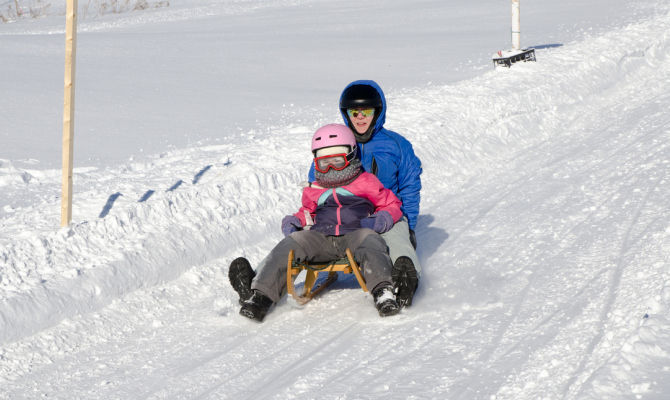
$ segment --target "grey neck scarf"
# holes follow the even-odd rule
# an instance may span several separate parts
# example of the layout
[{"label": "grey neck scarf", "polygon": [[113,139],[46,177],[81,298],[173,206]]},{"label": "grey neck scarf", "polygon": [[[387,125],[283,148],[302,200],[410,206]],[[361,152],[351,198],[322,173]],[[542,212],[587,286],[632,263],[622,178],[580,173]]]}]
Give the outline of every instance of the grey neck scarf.
[{"label": "grey neck scarf", "polygon": [[314,170],[316,183],[321,186],[327,188],[333,188],[346,185],[352,182],[363,172],[361,167],[362,167],[361,161],[357,158],[354,158],[347,167],[342,170],[338,171],[331,168],[328,172],[324,173]]}]

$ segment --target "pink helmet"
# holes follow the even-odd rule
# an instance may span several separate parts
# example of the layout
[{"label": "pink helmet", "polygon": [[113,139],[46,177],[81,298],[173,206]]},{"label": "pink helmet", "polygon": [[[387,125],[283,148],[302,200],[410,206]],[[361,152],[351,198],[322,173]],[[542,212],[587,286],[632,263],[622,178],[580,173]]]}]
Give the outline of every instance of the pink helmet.
[{"label": "pink helmet", "polygon": [[312,140],[312,151],[313,153],[320,149],[335,146],[348,146],[350,151],[356,148],[356,140],[354,134],[346,125],[338,124],[329,124],[318,129],[314,134]]}]

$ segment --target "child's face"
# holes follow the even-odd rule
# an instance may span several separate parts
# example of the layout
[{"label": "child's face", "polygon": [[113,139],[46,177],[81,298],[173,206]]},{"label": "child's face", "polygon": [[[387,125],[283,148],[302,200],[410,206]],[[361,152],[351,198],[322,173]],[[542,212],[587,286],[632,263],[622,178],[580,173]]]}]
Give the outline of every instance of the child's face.
[{"label": "child's face", "polygon": [[355,129],[358,134],[364,134],[368,129],[374,117],[374,108],[355,108],[353,109],[347,109],[347,113],[351,122],[351,126]]},{"label": "child's face", "polygon": [[347,146],[334,146],[317,150],[315,157],[315,169],[320,172],[325,173],[332,169],[340,171],[348,166],[350,161],[348,157],[349,149]]}]

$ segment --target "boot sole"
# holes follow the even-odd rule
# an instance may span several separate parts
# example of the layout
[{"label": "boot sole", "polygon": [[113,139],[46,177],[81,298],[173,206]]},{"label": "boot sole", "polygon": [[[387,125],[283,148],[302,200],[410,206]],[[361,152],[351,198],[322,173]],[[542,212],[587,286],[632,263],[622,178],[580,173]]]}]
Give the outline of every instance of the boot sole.
[{"label": "boot sole", "polygon": [[388,309],[385,309],[386,302],[385,302],[378,308],[378,312],[381,317],[386,317],[395,315],[399,313],[400,311],[400,307],[396,304],[390,305],[392,304],[388,304]]},{"label": "boot sole", "polygon": [[239,303],[241,304],[252,296],[253,292],[251,288],[251,284],[253,279],[256,275],[248,261],[245,258],[241,257],[232,261],[229,270],[228,275],[230,283],[233,288],[239,295]]},{"label": "boot sole", "polygon": [[392,270],[392,280],[397,291],[396,300],[400,307],[411,307],[414,294],[418,285],[418,279],[416,270],[412,261],[408,257],[402,256],[396,260]]},{"label": "boot sole", "polygon": [[262,322],[265,316],[265,314],[260,314],[250,309],[243,306],[240,310],[239,313],[241,315],[252,320],[259,321],[257,322]]}]

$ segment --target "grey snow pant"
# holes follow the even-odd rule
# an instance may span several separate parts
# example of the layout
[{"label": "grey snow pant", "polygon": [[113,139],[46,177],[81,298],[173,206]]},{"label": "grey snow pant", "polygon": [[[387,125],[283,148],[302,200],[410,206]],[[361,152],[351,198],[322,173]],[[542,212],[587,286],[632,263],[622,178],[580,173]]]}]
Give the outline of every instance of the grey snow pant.
[{"label": "grey snow pant", "polygon": [[363,228],[341,236],[328,236],[316,231],[297,231],[281,240],[259,266],[251,287],[263,293],[276,303],[282,298],[286,291],[286,270],[289,251],[293,249],[295,259],[304,262],[328,262],[346,257],[346,249],[349,248],[360,267],[368,289],[372,291],[379,283],[386,283],[391,284],[391,273],[392,265],[386,244],[379,234],[370,229]]},{"label": "grey snow pant", "polygon": [[409,257],[412,261],[417,272],[417,276],[420,280],[421,274],[421,267],[416,252],[411,243],[409,237],[409,226],[406,217],[402,217],[399,221],[395,223],[392,229],[382,234],[381,235],[389,249],[389,254],[393,264],[401,256]]}]

